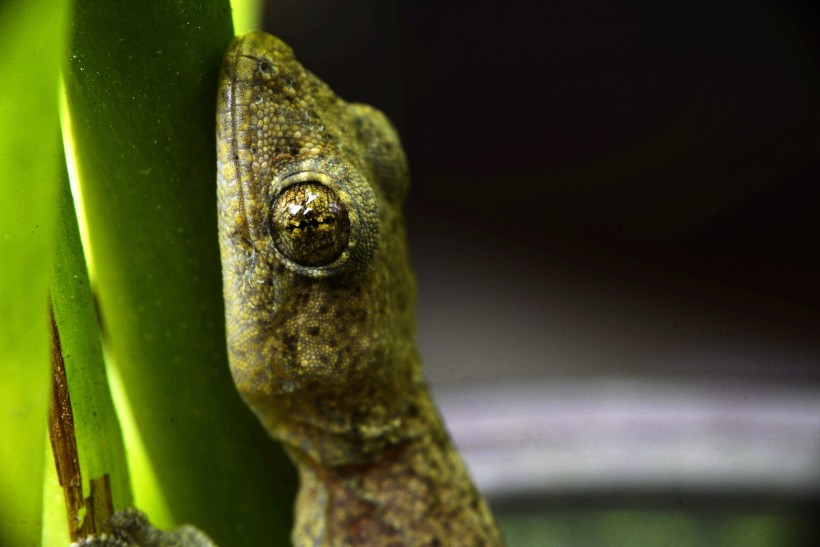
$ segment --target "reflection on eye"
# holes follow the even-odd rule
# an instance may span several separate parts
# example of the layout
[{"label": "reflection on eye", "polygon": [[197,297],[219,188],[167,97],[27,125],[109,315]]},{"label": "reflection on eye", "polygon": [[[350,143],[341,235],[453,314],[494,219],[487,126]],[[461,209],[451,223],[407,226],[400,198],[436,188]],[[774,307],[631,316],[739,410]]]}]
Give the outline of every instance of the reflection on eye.
[{"label": "reflection on eye", "polygon": [[305,182],[286,187],[276,198],[273,204],[271,219],[271,232],[275,246],[284,257],[300,265],[311,267],[328,265],[337,259],[348,246],[350,238],[350,221],[347,209],[333,190],[317,182]]}]

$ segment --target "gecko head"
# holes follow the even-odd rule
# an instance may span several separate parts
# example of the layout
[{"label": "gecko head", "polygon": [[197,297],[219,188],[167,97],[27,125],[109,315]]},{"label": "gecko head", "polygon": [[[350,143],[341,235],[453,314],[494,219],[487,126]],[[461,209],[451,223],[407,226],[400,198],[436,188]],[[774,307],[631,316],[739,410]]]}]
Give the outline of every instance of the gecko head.
[{"label": "gecko head", "polygon": [[409,390],[419,378],[414,340],[414,279],[410,270],[401,208],[408,185],[406,161],[395,131],[383,114],[368,106],[346,103],[296,61],[289,47],[268,34],[252,33],[236,39],[226,54],[221,77],[217,118],[219,219],[229,357],[237,388],[272,433],[305,450],[305,435],[293,437],[296,430],[347,436],[381,437],[400,420]]}]

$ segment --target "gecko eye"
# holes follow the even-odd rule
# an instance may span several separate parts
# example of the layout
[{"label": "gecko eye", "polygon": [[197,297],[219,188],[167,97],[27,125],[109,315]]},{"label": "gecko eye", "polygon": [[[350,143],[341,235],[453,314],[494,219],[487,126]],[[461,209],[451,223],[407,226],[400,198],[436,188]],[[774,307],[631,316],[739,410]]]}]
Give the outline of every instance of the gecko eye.
[{"label": "gecko eye", "polygon": [[322,266],[329,264],[338,258],[347,247],[350,239],[350,219],[347,209],[334,191],[326,186],[316,182],[305,182],[288,186],[276,198],[273,204],[271,222],[273,242],[280,253],[286,258],[300,265],[309,267]]}]

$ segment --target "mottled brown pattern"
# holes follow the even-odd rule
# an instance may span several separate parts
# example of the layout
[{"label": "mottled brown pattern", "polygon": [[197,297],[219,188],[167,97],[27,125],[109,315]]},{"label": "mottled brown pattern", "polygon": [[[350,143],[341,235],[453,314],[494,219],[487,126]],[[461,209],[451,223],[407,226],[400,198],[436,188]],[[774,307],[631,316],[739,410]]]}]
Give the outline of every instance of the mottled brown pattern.
[{"label": "mottled brown pattern", "polygon": [[99,535],[86,537],[79,541],[72,543],[70,547],[217,547],[208,536],[195,527],[187,525],[171,530],[158,530],[151,525],[146,515],[137,509],[130,508],[115,513],[105,524],[105,533]]},{"label": "mottled brown pattern", "polygon": [[[501,545],[502,539],[484,500],[477,492],[443,428],[422,377],[414,336],[415,281],[409,265],[401,207],[409,183],[405,158],[396,133],[384,115],[369,106],[346,103],[298,63],[289,48],[274,36],[254,32],[235,39],[224,58],[217,109],[219,225],[230,364],[237,388],[273,437],[282,441],[299,467],[301,482],[293,540],[298,545]],[[276,199],[290,186],[307,183],[322,185],[337,196],[349,216],[348,233],[334,234],[344,250],[313,257],[310,245],[295,251],[276,242],[285,223],[271,218]]]}]

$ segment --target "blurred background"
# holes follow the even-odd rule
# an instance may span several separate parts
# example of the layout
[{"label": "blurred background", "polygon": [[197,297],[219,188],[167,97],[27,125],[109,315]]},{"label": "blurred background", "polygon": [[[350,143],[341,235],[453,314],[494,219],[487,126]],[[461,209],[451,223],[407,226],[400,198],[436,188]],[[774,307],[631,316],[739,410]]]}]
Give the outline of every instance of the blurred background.
[{"label": "blurred background", "polygon": [[510,545],[820,545],[817,520],[820,504],[820,245],[820,72],[820,9],[811,2],[760,0],[505,2],[401,1],[271,0],[265,10],[265,28],[291,44],[300,60],[345,99],[376,105],[398,126],[408,154],[413,182],[406,210],[412,256],[419,283],[418,339],[429,379],[452,434],[499,517]]}]

